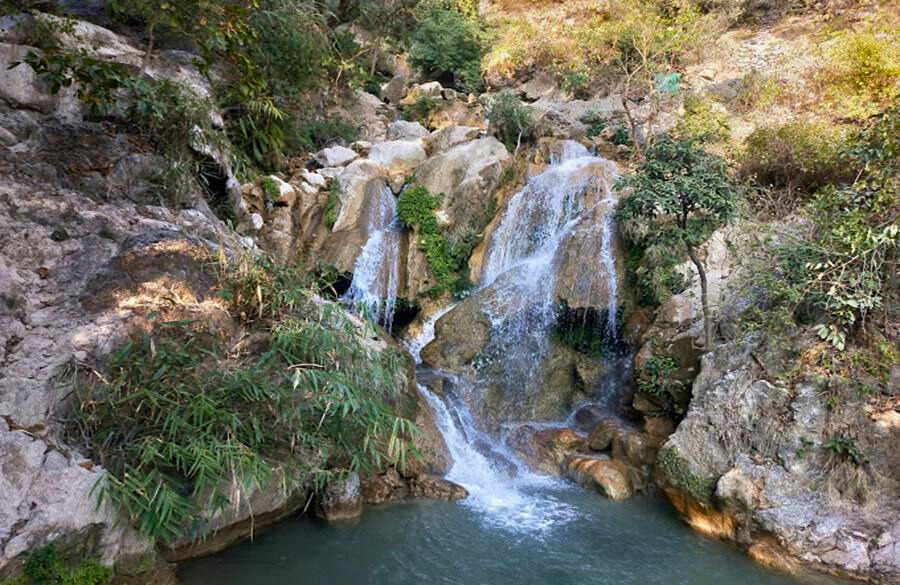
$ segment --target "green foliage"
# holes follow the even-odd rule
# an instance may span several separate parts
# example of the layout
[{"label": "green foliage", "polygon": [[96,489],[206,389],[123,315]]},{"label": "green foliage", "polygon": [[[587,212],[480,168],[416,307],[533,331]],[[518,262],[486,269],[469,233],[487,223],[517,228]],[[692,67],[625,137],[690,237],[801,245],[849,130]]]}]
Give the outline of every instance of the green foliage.
[{"label": "green foliage", "polygon": [[332,229],[338,220],[341,208],[341,187],[336,177],[331,183],[329,187],[327,200],[324,217],[326,226],[330,229]]},{"label": "green foliage", "polygon": [[579,120],[587,126],[587,137],[590,139],[601,135],[602,132],[606,129],[608,122],[607,118],[600,115],[594,111],[589,111]]},{"label": "green foliage", "polygon": [[839,456],[845,457],[852,461],[855,465],[863,465],[867,460],[851,438],[843,437],[833,437],[826,442],[824,446],[833,453]]},{"label": "green foliage", "polygon": [[428,117],[439,107],[438,100],[430,96],[426,96],[419,99],[414,103],[405,108],[406,116],[412,121],[417,121],[428,127]]},{"label": "green foliage", "polygon": [[685,113],[676,128],[676,133],[684,137],[700,142],[718,142],[729,139],[730,131],[724,111],[716,108],[716,104],[707,97],[691,94],[686,98],[684,103]]},{"label": "green foliage", "polygon": [[361,344],[369,333],[345,317],[339,306],[317,301],[305,289],[302,270],[246,259],[225,274],[222,296],[230,302],[232,312],[267,336],[259,348],[229,347],[190,322],[160,322],[152,331],[126,343],[108,360],[105,377],[77,389],[77,407],[67,425],[70,440],[85,439],[94,456],[110,473],[97,487],[101,501],[110,501],[144,534],[166,543],[185,536],[204,537],[208,517],[236,503],[228,500],[232,485],[244,490],[277,480],[285,490],[300,487],[320,488],[349,469],[379,469],[390,463],[405,467],[417,429],[397,412],[410,410],[401,400],[406,381],[399,353],[390,351],[376,353]]},{"label": "green foliage", "polygon": [[397,202],[397,215],[403,225],[408,229],[419,226],[421,233],[433,234],[439,232],[435,211],[440,205],[440,197],[432,194],[423,186],[419,184],[413,184],[402,192]]},{"label": "green foliage", "polygon": [[900,93],[900,44],[895,31],[889,27],[881,31],[870,27],[862,30],[848,30],[837,33],[825,43],[824,59],[818,76],[826,95],[835,108],[839,108],[844,117],[863,120],[894,103]]},{"label": "green foliage", "polygon": [[10,580],[0,580],[0,584],[5,585],[104,585],[112,579],[113,573],[111,569],[100,564],[96,559],[70,558],[54,542],[45,546],[34,549],[28,553],[22,574],[17,578]]},{"label": "green foliage", "polygon": [[799,317],[806,315],[817,322],[816,333],[839,350],[847,349],[852,336],[873,312],[883,308],[886,322],[891,320],[890,316],[896,293],[891,284],[900,237],[898,193],[898,156],[900,152],[900,108],[894,107],[875,118],[840,151],[840,162],[857,178],[851,184],[825,186],[816,194],[806,208],[811,220],[811,228],[807,234],[794,238],[776,250],[776,264],[772,279],[764,282],[763,293],[768,300],[791,315]]},{"label": "green foliage", "polygon": [[674,358],[652,355],[641,368],[637,378],[638,389],[643,393],[653,398],[660,407],[660,415],[670,418],[678,419],[684,416],[689,397],[685,392],[685,384],[672,376],[678,371],[678,363]]},{"label": "green foliage", "polygon": [[305,120],[290,128],[287,146],[289,150],[301,150],[316,151],[336,142],[352,143],[359,134],[359,128],[357,124],[341,116],[330,116],[317,119]]},{"label": "green foliage", "polygon": [[431,194],[423,185],[413,184],[402,192],[397,202],[397,214],[406,229],[419,228],[417,243],[419,248],[425,255],[431,274],[437,284],[429,293],[436,295],[448,290],[459,295],[470,286],[467,276],[468,260],[477,241],[475,237],[460,238],[458,242],[452,242],[437,221],[435,210],[440,206],[440,196]]},{"label": "green foliage", "polygon": [[533,109],[524,104],[511,92],[504,92],[493,99],[488,110],[488,115],[491,127],[499,138],[506,146],[508,150],[514,151],[523,143],[531,142],[537,138],[538,134],[537,126]]},{"label": "green foliage", "polygon": [[485,43],[484,32],[479,24],[455,10],[435,9],[427,13],[412,37],[413,42],[410,54],[410,64],[421,69],[432,78],[452,81],[455,86],[465,91],[479,93],[483,88],[483,80],[481,70],[481,60],[485,51]]},{"label": "green foliage", "polygon": [[671,246],[667,240],[645,242],[631,234],[630,245],[626,259],[627,277],[637,293],[641,304],[649,307],[658,306],[671,297],[684,291],[690,283],[688,277],[676,268],[687,260],[684,250],[679,250],[677,246]]},{"label": "green foliage", "polygon": [[760,127],[746,138],[745,149],[740,158],[741,173],[747,177],[751,177],[762,187],[782,189],[801,195],[791,199],[803,201],[803,194],[807,197],[822,187],[847,177],[848,169],[839,159],[839,153],[844,141],[844,136],[840,129],[826,125],[806,122],[795,122],[776,127]]},{"label": "green foliage", "polygon": [[705,151],[690,140],[661,136],[647,152],[645,159],[638,167],[635,174],[624,178],[617,185],[617,189],[632,189],[631,193],[620,206],[617,216],[625,222],[640,221],[644,226],[633,226],[642,232],[645,240],[664,239],[689,245],[697,245],[703,242],[714,230],[733,218],[736,210],[736,185],[730,177],[724,159]]},{"label": "green foliage", "polygon": [[663,474],[665,478],[675,486],[689,493],[697,502],[708,503],[712,502],[718,479],[712,476],[704,476],[693,473],[685,460],[674,447],[667,447],[660,450],[656,463],[657,467]]}]

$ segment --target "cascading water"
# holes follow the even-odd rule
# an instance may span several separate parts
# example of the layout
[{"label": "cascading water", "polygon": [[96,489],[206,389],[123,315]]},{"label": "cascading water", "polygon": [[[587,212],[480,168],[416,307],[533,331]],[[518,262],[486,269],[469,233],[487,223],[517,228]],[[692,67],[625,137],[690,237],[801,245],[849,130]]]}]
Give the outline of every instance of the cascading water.
[{"label": "cascading water", "polygon": [[[559,273],[563,263],[562,252],[574,239],[593,234],[600,228],[600,249],[594,252],[601,262],[600,270],[607,275],[607,337],[615,336],[618,286],[613,248],[615,196],[611,185],[617,171],[611,162],[593,155],[580,143],[565,141],[547,169],[531,179],[522,190],[512,197],[492,237],[486,258],[480,288],[492,290],[488,311],[491,318],[493,333],[488,354],[499,360],[505,371],[505,378],[521,388],[533,387],[544,364],[550,345],[550,330],[557,318]],[[602,213],[602,221],[595,221],[598,210]]]},{"label": "cascading water", "polygon": [[[556,291],[559,251],[573,235],[581,222],[593,215],[594,205],[604,205],[600,257],[604,270],[614,275],[612,211],[615,203],[609,179],[614,173],[612,163],[591,155],[581,144],[566,141],[548,169],[531,179],[525,187],[511,199],[495,233],[486,259],[481,288],[491,287],[496,293],[489,308],[496,336],[507,342],[499,353],[507,366],[509,378],[513,383],[524,384],[548,343],[549,329],[556,317]],[[564,489],[564,484],[556,479],[535,475],[500,441],[478,428],[466,400],[474,400],[479,392],[477,383],[458,375],[434,371],[422,366],[418,352],[434,338],[434,323],[453,306],[434,314],[424,322],[419,334],[405,343],[420,365],[420,378],[443,377],[443,396],[439,397],[422,384],[420,388],[435,413],[437,422],[454,462],[446,477],[470,491],[464,505],[476,508],[488,523],[506,528],[536,532],[567,523],[575,517],[575,511],[554,497],[554,490]],[[609,297],[610,314],[615,315],[617,284],[613,275]],[[604,195],[602,201],[587,202],[591,186],[596,184]]]},{"label": "cascading water", "polygon": [[607,318],[605,335],[610,341],[615,341],[618,334],[617,316],[618,308],[618,279],[616,269],[614,253],[614,245],[615,223],[614,218],[617,201],[612,188],[608,183],[605,187],[605,194],[602,202],[606,207],[603,216],[600,252],[601,261],[607,276],[608,299],[607,304]]},{"label": "cascading water", "polygon": [[386,185],[379,193],[378,199],[371,203],[367,219],[367,228],[368,238],[355,262],[351,286],[342,298],[353,310],[375,321],[383,324],[390,329],[396,304],[400,275],[400,243],[402,231],[397,217],[395,196]]}]

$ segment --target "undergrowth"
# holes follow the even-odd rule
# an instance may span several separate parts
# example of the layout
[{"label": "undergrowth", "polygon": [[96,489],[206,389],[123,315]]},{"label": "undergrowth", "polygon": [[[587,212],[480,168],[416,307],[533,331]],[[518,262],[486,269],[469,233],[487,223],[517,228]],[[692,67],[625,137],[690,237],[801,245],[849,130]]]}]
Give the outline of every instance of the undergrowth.
[{"label": "undergrowth", "polygon": [[0,579],[0,585],[104,585],[110,582],[113,576],[113,570],[101,564],[95,559],[91,558],[68,559],[56,543],[50,544],[31,550],[27,555],[24,567],[21,574],[17,578],[7,579]]},{"label": "undergrowth", "polygon": [[100,500],[112,503],[144,534],[162,542],[205,537],[208,519],[238,503],[247,493],[276,481],[279,490],[320,489],[349,470],[381,468],[392,463],[402,468],[417,454],[410,444],[418,429],[401,413],[412,414],[411,405],[404,402],[405,368],[400,352],[372,350],[360,341],[371,334],[366,325],[350,320],[339,306],[319,300],[307,291],[302,270],[246,258],[223,272],[221,295],[228,301],[230,312],[261,338],[234,345],[209,333],[205,324],[185,321],[159,322],[149,331],[133,337],[110,357],[102,373],[76,388],[76,409],[66,425],[69,440],[84,445],[109,474],[95,486]]}]

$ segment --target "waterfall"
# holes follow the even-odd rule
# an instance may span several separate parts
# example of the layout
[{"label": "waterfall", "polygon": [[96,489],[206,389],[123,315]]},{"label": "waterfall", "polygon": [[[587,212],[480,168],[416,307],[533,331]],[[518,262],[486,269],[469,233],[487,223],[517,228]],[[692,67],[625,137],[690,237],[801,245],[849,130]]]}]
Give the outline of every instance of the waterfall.
[{"label": "waterfall", "polygon": [[602,202],[605,206],[601,228],[602,232],[601,236],[600,259],[607,275],[607,284],[608,292],[606,334],[607,339],[615,341],[618,335],[617,319],[618,303],[618,282],[614,254],[615,212],[617,201],[614,195],[612,185],[606,183],[604,187],[605,193]]},{"label": "waterfall", "polygon": [[355,262],[351,286],[342,298],[353,310],[390,329],[396,304],[400,277],[400,244],[402,231],[397,217],[395,196],[386,185],[378,193],[377,199],[370,204],[367,220],[367,228],[368,238]]},{"label": "waterfall", "polygon": [[[562,503],[546,492],[546,488],[563,488],[563,484],[554,478],[535,475],[504,446],[491,437],[477,430],[464,402],[447,397],[443,400],[420,384],[420,390],[434,411],[436,422],[450,453],[453,465],[445,477],[466,488],[470,495],[463,504],[478,510],[486,523],[516,532],[538,533],[576,519],[575,510],[572,506]],[[514,477],[497,463],[498,458],[515,465],[516,473]],[[529,492],[536,488],[544,488],[544,492],[538,495]],[[484,451],[494,453],[496,458],[492,460]]]},{"label": "waterfall", "polygon": [[[592,154],[578,142],[566,141],[547,169],[529,180],[525,187],[511,198],[491,240],[485,262],[480,289],[491,288],[494,292],[489,310],[495,335],[493,352],[504,360],[508,379],[525,384],[533,377],[549,347],[549,330],[557,317],[557,290],[560,252],[575,235],[577,226],[593,220],[595,208],[602,204],[604,213],[598,256],[608,275],[608,326],[614,333],[617,302],[615,264],[613,253],[613,211],[615,204],[611,180],[616,171],[612,163]],[[589,195],[602,192],[606,195],[601,201],[592,200]]]}]

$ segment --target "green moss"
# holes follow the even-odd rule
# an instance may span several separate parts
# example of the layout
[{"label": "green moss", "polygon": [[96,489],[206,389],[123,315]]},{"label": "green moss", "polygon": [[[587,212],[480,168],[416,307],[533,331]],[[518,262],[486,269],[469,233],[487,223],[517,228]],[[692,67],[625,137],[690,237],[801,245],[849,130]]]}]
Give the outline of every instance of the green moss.
[{"label": "green moss", "polygon": [[341,188],[339,182],[334,178],[329,188],[324,218],[326,226],[332,230],[339,216],[341,205],[341,198],[340,200]]},{"label": "green moss", "polygon": [[689,493],[699,502],[710,503],[713,497],[718,479],[713,476],[703,476],[692,473],[687,463],[674,447],[669,447],[661,449],[657,459],[657,467],[669,483]]}]

